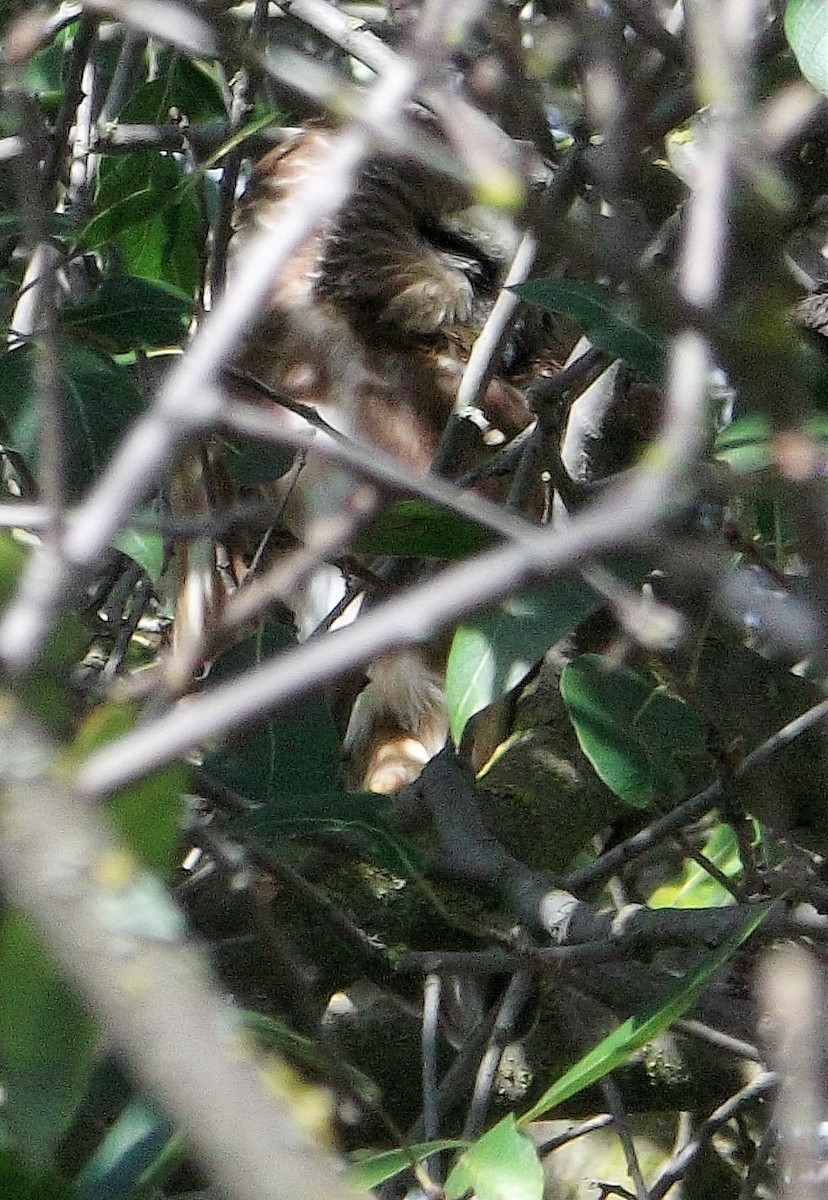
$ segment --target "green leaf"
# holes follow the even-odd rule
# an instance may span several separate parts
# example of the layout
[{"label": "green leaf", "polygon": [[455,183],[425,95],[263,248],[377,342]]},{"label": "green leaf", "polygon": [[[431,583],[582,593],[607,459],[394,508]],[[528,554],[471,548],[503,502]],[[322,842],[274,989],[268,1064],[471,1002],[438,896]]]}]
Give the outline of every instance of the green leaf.
[{"label": "green leaf", "polygon": [[444,1139],[432,1142],[415,1144],[406,1148],[380,1152],[360,1151],[353,1152],[350,1156],[349,1175],[353,1185],[366,1191],[378,1186],[411,1168],[413,1163],[417,1163],[432,1155],[445,1150],[463,1148],[468,1144],[457,1139]]},{"label": "green leaf", "polygon": [[189,296],[171,286],[128,275],[111,275],[104,279],[91,298],[83,304],[64,310],[61,317],[63,327],[77,338],[83,338],[106,353],[120,354],[137,349],[161,349],[181,345],[193,312],[193,304]]},{"label": "green leaf", "polygon": [[[697,861],[688,860],[684,864],[681,876],[677,881],[663,884],[647,898],[647,905],[651,908],[710,908],[731,905],[734,901],[733,895]],[[743,870],[738,843],[733,828],[727,823],[718,823],[705,844],[702,853],[727,879],[737,879]]]},{"label": "green leaf", "polygon": [[[76,501],[97,476],[133,420],[146,410],[146,402],[125,369],[106,357],[86,347],[69,343],[60,346],[59,369],[63,384],[64,416],[64,485],[69,498]],[[19,453],[33,474],[37,474],[41,415],[35,401],[33,376],[35,357],[35,347],[23,346],[0,356],[0,411],[5,427],[3,438],[5,444]]]},{"label": "green leaf", "polygon": [[769,419],[762,415],[754,414],[737,419],[721,431],[716,437],[714,450],[715,456],[718,460],[725,462],[738,472],[745,473],[766,469],[771,461],[769,444],[771,432]]},{"label": "green leaf", "polygon": [[470,520],[425,501],[405,500],[391,506],[366,530],[357,537],[355,546],[357,553],[370,557],[386,555],[420,557],[451,560],[479,551],[492,543],[493,535]]},{"label": "green leaf", "polygon": [[[72,703],[70,695],[72,669],[88,645],[89,635],[78,617],[68,612],[52,630],[41,654],[32,669],[17,680],[17,693],[32,713],[52,732],[62,737],[73,728]],[[0,532],[0,609],[7,604],[15,592],[28,553],[9,531]]]},{"label": "green leaf", "polygon": [[464,622],[454,635],[446,669],[446,699],[452,736],[457,745],[470,718],[508,692],[524,678],[552,644],[569,633],[600,607],[601,601],[587,586],[572,577],[561,577],[554,582],[510,598]]},{"label": "green leaf", "polygon": [[200,285],[202,268],[199,206],[191,188],[180,188],[168,204],[150,220],[126,230],[118,241],[126,268],[136,275],[166,283],[180,289],[189,296],[193,296]]},{"label": "green leaf", "polygon": [[149,221],[173,203],[183,180],[181,171],[172,158],[149,151],[143,151],[136,154],[102,162],[97,199],[98,212],[81,232],[78,240],[80,246],[86,249],[94,249],[117,238],[134,225]]},{"label": "green leaf", "polygon": [[[150,580],[155,584],[159,582],[163,574],[166,559],[164,538],[161,533],[141,528],[127,528],[116,538],[115,545],[120,551],[144,568]],[[147,510],[142,510],[142,514],[151,520],[153,514]]]},{"label": "green leaf", "polygon": [[20,575],[24,567],[27,555],[25,550],[15,539],[14,535],[8,530],[0,531],[0,608],[5,608],[16,592]]},{"label": "green leaf", "polygon": [[15,910],[5,911],[0,932],[0,1075],[6,1092],[2,1116],[26,1165],[40,1169],[48,1168],[60,1140],[70,1124],[90,1082],[95,1061],[98,1036],[94,1025],[48,956],[27,917]]},{"label": "green leaf", "polygon": [[521,1127],[537,1120],[613,1070],[627,1062],[632,1055],[663,1032],[693,1006],[714,974],[726,964],[738,948],[766,918],[775,906],[767,905],[757,910],[736,935],[706,957],[700,966],[688,975],[671,999],[647,1016],[627,1020],[561,1077],[519,1120]]},{"label": "green leaf", "polygon": [[625,361],[628,365],[657,384],[662,381],[667,358],[667,346],[665,337],[643,328],[629,309],[624,299],[606,289],[592,283],[539,277],[511,289],[522,298],[531,302],[548,312],[565,314],[576,322],[593,346]]},{"label": "green leaf", "polygon": [[[718,434],[715,443],[715,457],[740,473],[748,473],[766,469],[772,465],[772,431],[769,419],[761,414],[750,414],[737,419]],[[804,434],[824,451],[828,446],[828,416],[820,414],[811,418],[805,423]]]},{"label": "green leaf", "polygon": [[[265,1049],[274,1051],[306,1069],[326,1074],[330,1068],[330,1052],[315,1039],[298,1034],[276,1018],[241,1008],[237,1013],[242,1027]],[[345,1072],[351,1085],[364,1097],[372,1097],[379,1101],[379,1092],[376,1084],[356,1068],[343,1062],[341,1066]]]},{"label": "green leaf", "polygon": [[804,76],[819,91],[828,96],[828,0],[788,0],[784,16],[784,27],[787,38]]},{"label": "green leaf", "polygon": [[206,123],[212,120],[222,120],[226,115],[226,107],[217,81],[207,65],[174,53],[165,55],[167,61],[162,63],[158,78],[142,84],[133,94],[118,114],[119,121],[140,124],[154,124],[170,120],[170,110],[174,108],[191,123]]},{"label": "green leaf", "polygon": [[458,1200],[471,1189],[476,1200],[541,1200],[543,1193],[543,1170],[534,1146],[518,1128],[513,1114],[509,1114],[462,1154],[452,1169],[446,1181],[445,1190],[448,1200]]},{"label": "green leaf", "polygon": [[[182,764],[174,763],[122,789],[109,799],[106,808],[108,818],[118,834],[148,868],[166,876],[173,867],[175,850],[178,845],[183,806],[182,797],[187,788],[187,768]],[[135,715],[127,704],[106,703],[91,713],[84,723],[72,745],[72,755],[82,759],[103,745],[121,736],[135,726]]]},{"label": "green leaf", "polygon": [[80,234],[79,244],[89,250],[113,241],[118,247],[122,265],[127,273],[172,285],[189,297],[193,296],[201,278],[201,241],[200,212],[195,192],[201,177],[186,177],[172,157],[149,151],[102,162],[97,200],[99,212]]},{"label": "green leaf", "polygon": [[139,1097],[131,1101],[119,1116],[75,1180],[75,1190],[78,1200],[125,1200],[148,1183],[175,1152],[183,1153],[182,1139],[175,1132],[168,1118],[149,1101]]},{"label": "green leaf", "polygon": [[599,655],[583,655],[566,667],[561,676],[561,692],[582,749],[605,784],[625,802],[636,808],[645,808],[655,799],[672,800],[685,790],[683,775],[684,760],[704,761],[706,749],[704,728],[697,714],[684,702],[667,694],[664,690],[627,668],[613,666]]}]

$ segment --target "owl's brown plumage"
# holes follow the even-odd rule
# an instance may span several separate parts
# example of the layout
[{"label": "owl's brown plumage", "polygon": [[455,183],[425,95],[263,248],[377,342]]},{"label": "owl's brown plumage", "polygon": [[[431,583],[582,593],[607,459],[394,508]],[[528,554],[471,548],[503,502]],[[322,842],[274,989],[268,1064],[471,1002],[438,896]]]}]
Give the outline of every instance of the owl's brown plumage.
[{"label": "owl's brown plumage", "polygon": [[[296,398],[333,410],[354,436],[379,445],[418,468],[427,469],[451,408],[470,349],[488,314],[518,240],[514,223],[470,202],[463,186],[421,165],[387,156],[370,161],[361,171],[352,195],[334,221],[314,233],[271,290],[271,306],[243,356],[242,366],[272,384],[277,382]],[[270,152],[257,166],[239,207],[235,245],[240,250],[252,231],[276,227],[298,184],[324,165],[332,137],[325,129],[311,129]],[[529,422],[522,395],[502,378],[492,384],[482,406],[494,425],[510,437]]]},{"label": "owl's brown plumage", "polygon": [[[268,306],[237,364],[269,385],[319,409],[342,432],[394,454],[415,470],[427,470],[454,402],[468,354],[496,298],[506,268],[516,248],[518,232],[511,221],[472,204],[463,185],[419,164],[383,155],[363,167],[350,198],[336,218],[312,234],[271,289]],[[446,721],[438,673],[423,655],[391,656],[372,667],[370,682],[358,699],[346,738],[364,786],[390,792],[415,776],[446,739]],[[262,158],[238,207],[233,255],[260,229],[277,229],[298,185],[324,166],[332,136],[323,128],[305,131]],[[331,487],[332,468],[318,462],[305,469],[288,500],[287,521],[299,537],[325,506],[327,492],[342,497],[342,477]],[[531,421],[522,393],[503,374],[491,383],[481,405],[492,426],[511,438]],[[306,630],[325,613],[298,615]]]}]

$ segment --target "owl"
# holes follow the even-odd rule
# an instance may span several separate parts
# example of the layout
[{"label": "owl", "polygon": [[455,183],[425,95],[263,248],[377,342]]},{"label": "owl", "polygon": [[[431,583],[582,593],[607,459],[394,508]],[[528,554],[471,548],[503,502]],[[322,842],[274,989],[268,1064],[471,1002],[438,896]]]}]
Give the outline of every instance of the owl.
[{"label": "owl", "polygon": [[[427,472],[453,405],[469,352],[496,298],[521,233],[512,219],[472,202],[464,185],[425,165],[394,155],[380,155],[363,165],[350,196],[338,215],[311,235],[273,285],[259,321],[236,363],[243,371],[317,409],[338,431],[394,455],[414,471]],[[373,791],[392,792],[413,778],[446,741],[447,723],[441,685],[441,650],[392,655],[370,666],[368,683],[355,702],[345,740],[353,782]],[[307,128],[266,155],[257,165],[237,210],[229,269],[253,234],[278,229],[301,183],[324,168],[333,136],[325,128]],[[284,518],[292,533],[301,540],[314,522],[342,505],[358,481],[319,459],[310,459],[284,496]],[[512,345],[481,404],[485,419],[481,443],[509,439],[526,428],[532,419],[524,395],[513,379],[525,352]],[[291,600],[300,634],[307,637],[335,603],[342,581],[331,567]],[[475,447],[468,448],[458,470],[470,468]],[[282,411],[278,418],[287,423],[300,419]],[[265,402],[248,391],[243,398]]]}]

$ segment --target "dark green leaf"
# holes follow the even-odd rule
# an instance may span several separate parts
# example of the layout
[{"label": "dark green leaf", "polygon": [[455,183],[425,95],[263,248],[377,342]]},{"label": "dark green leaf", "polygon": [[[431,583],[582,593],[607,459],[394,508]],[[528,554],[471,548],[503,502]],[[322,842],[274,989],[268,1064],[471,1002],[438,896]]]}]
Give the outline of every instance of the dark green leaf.
[{"label": "dark green leaf", "polygon": [[[814,682],[791,672],[784,662],[774,661],[741,645],[730,631],[716,630],[707,640],[696,663],[694,687],[700,710],[711,723],[721,746],[735,741],[749,751],[822,699],[822,692]],[[789,744],[780,748],[761,769],[755,770],[743,782],[735,782],[729,790],[729,801],[777,829],[796,827],[824,851],[828,836],[828,813],[824,799],[828,790],[828,757],[824,736],[817,729],[804,733]]]},{"label": "dark green leaf", "polygon": [[549,312],[562,314],[574,319],[593,346],[623,360],[631,367],[657,384],[662,381],[667,357],[666,339],[642,327],[639,321],[629,312],[627,303],[620,297],[606,289],[592,283],[548,278],[542,278],[529,281],[512,289],[519,295]]},{"label": "dark green leaf", "polygon": [[563,1075],[520,1119],[520,1125],[524,1126],[538,1119],[627,1061],[632,1055],[667,1029],[689,1009],[701,995],[712,976],[728,962],[738,948],[768,916],[774,906],[768,905],[756,910],[739,933],[706,957],[702,964],[685,977],[671,1000],[643,1018],[630,1018]]},{"label": "dark green leaf", "polygon": [[24,1161],[39,1170],[49,1166],[58,1143],[67,1129],[88,1086],[93,1070],[98,1037],[95,1027],[46,954],[27,917],[14,910],[6,910],[0,931],[0,1074],[6,1095],[3,1107],[3,1119]]},{"label": "dark green leaf", "polygon": [[[307,829],[311,827],[317,830],[339,831],[357,826],[364,826],[366,832],[387,826],[391,815],[391,804],[387,796],[371,792],[346,791],[340,786],[324,792],[287,792],[268,803],[234,819],[232,829],[253,837],[264,845],[279,844],[286,831]],[[219,777],[212,764],[215,760],[210,758],[211,773]],[[393,859],[396,866],[399,859]]]},{"label": "dark green leaf", "polygon": [[637,808],[645,808],[654,800],[670,801],[680,796],[684,782],[682,771],[685,759],[704,762],[706,747],[705,732],[701,721],[693,709],[628,668],[614,666],[598,655],[583,655],[566,667],[561,678],[561,693],[583,750],[603,782],[625,802]]},{"label": "dark green leaf", "polygon": [[[75,501],[97,476],[133,420],[145,410],[145,401],[126,371],[110,359],[83,346],[65,343],[60,349],[59,367],[64,386],[65,472],[64,484],[69,498]],[[32,346],[24,346],[0,356],[0,411],[5,427],[3,438],[5,444],[19,453],[33,474],[37,474],[40,414],[33,398],[33,368],[35,352]]]},{"label": "dark green leaf", "polygon": [[563,577],[555,582],[508,599],[465,622],[455,633],[447,665],[446,694],[452,736],[458,745],[467,723],[473,716],[516,686],[555,642],[569,633],[600,607],[601,602],[592,591],[576,579]]},{"label": "dark green leaf", "polygon": [[[272,719],[233,737],[228,743],[208,753],[204,765],[207,772],[263,807],[240,820],[245,829],[264,839],[283,821],[338,817],[347,820],[342,804],[347,798],[339,777],[339,739],[328,704],[320,694],[291,705]],[[295,643],[292,633],[282,626],[270,623],[228,651],[214,665],[208,682],[211,687],[254,667]]]},{"label": "dark green leaf", "polygon": [[193,311],[193,304],[189,297],[171,286],[128,275],[113,275],[104,279],[90,300],[83,304],[64,310],[61,317],[64,328],[76,337],[81,337],[110,354],[120,354],[136,349],[159,349],[177,346],[184,340]]},{"label": "dark green leaf", "polygon": [[78,1200],[75,1191],[54,1172],[33,1170],[23,1165],[17,1156],[8,1149],[2,1148],[0,1152],[0,1195],[11,1200]]},{"label": "dark green leaf", "polygon": [[278,479],[289,470],[295,458],[295,453],[292,449],[277,447],[245,439],[236,438],[222,440],[222,459],[232,480],[243,487],[255,487]]},{"label": "dark green leaf", "polygon": [[828,96],[828,0],[788,0],[784,16],[785,33],[797,59],[802,73],[816,89]]},{"label": "dark green leaf", "polygon": [[425,501],[407,500],[393,505],[356,539],[356,548],[358,553],[368,556],[394,555],[452,560],[477,551],[491,544],[493,535],[470,520]]},{"label": "dark green leaf", "polygon": [[457,1200],[471,1190],[477,1200],[541,1200],[544,1185],[543,1170],[534,1146],[518,1128],[513,1114],[509,1114],[463,1153],[448,1176],[445,1189],[448,1200]]},{"label": "dark green leaf", "polygon": [[156,124],[170,120],[170,110],[174,109],[191,123],[204,123],[225,118],[226,110],[219,85],[207,65],[173,53],[166,56],[168,61],[162,64],[158,78],[143,84],[135,91],[118,115],[119,121],[141,124]]}]

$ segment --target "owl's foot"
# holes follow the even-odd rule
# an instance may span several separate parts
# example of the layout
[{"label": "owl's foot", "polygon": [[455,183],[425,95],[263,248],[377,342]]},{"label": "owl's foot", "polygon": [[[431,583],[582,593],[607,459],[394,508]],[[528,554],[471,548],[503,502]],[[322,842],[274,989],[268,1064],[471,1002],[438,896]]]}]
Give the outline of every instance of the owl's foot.
[{"label": "owl's foot", "polygon": [[444,698],[438,677],[421,656],[412,651],[383,658],[371,668],[369,682],[356,701],[345,738],[345,745],[352,781],[366,790],[389,794],[416,779],[424,766],[445,745],[448,729]]}]

